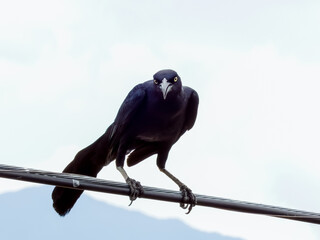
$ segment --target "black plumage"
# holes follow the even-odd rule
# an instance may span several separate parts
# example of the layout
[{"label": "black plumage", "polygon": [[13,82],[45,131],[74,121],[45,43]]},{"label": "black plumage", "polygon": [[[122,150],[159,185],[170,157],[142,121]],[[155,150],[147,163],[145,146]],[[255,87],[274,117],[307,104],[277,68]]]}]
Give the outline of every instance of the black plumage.
[{"label": "black plumage", "polygon": [[[74,160],[65,168],[63,172],[74,173],[96,177],[100,170],[114,160],[116,161],[116,166],[128,184],[131,190],[131,202],[144,193],[140,183],[129,177],[123,168],[126,155],[129,154],[127,158],[127,165],[132,166],[154,154],[157,154],[157,165],[161,171],[177,183],[183,195],[181,207],[186,208],[189,206],[189,212],[196,203],[196,199],[191,190],[165,169],[165,164],[170,150],[172,146],[185,132],[193,127],[196,119],[199,99],[196,91],[183,85],[179,76],[174,70],[161,70],[154,75],[152,80],[147,81],[134,87],[129,93],[122,104],[114,121],[108,128],[104,134],[93,143],[76,154]],[[62,216],[69,212],[83,191],[56,187],[52,194],[53,206],[57,212]]]}]

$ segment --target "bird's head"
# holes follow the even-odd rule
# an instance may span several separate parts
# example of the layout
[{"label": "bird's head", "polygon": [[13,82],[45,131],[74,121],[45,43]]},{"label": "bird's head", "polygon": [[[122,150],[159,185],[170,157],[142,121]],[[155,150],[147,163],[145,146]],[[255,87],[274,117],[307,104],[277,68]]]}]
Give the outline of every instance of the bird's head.
[{"label": "bird's head", "polygon": [[154,74],[153,78],[154,84],[155,87],[161,91],[164,100],[167,98],[169,91],[171,96],[172,95],[180,93],[182,89],[182,85],[181,80],[179,76],[174,70],[166,69],[165,70],[161,70]]}]

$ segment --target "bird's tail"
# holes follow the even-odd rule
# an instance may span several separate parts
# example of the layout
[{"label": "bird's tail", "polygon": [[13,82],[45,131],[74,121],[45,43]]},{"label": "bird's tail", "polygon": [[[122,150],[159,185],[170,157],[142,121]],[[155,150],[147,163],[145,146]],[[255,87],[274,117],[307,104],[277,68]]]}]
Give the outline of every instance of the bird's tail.
[{"label": "bird's tail", "polygon": [[[106,133],[103,135],[93,143],[87,147],[78,152],[75,157],[73,161],[69,163],[67,167],[62,171],[65,173],[73,173],[95,177],[96,177],[98,173],[103,167],[106,163],[106,159],[108,152],[108,143],[109,141],[108,136]],[[52,193],[53,206],[56,211],[60,216],[64,216],[69,212],[83,192],[83,190],[78,190],[59,187],[55,187]]]}]

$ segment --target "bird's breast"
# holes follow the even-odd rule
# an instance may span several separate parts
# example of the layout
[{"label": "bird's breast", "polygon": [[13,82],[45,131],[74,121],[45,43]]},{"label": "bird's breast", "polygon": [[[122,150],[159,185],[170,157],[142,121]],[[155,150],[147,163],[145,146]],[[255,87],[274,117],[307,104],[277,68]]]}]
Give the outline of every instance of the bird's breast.
[{"label": "bird's breast", "polygon": [[185,108],[181,97],[178,96],[175,98],[162,99],[158,98],[149,98],[145,106],[141,110],[138,123],[135,127],[136,137],[141,140],[152,142],[157,141],[171,141],[175,139],[179,134],[183,125],[184,121],[184,114]]},{"label": "bird's breast", "polygon": [[139,125],[140,125],[137,129],[138,132],[137,137],[141,140],[152,142],[157,141],[169,141],[176,138],[176,136],[180,133],[182,125],[182,118],[178,115],[173,116],[164,114],[165,115],[155,116],[150,116],[142,121],[141,121]]}]

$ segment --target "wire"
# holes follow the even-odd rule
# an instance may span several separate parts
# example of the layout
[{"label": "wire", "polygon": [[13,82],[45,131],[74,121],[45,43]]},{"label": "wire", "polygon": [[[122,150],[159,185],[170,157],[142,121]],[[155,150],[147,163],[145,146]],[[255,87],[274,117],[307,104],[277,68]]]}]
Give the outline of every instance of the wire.
[{"label": "wire", "polygon": [[[82,190],[87,190],[129,196],[130,190],[127,184],[90,177],[81,175],[65,173],[59,173],[33,169],[12,166],[0,164],[0,177],[43,184],[51,185]],[[254,214],[258,214],[281,218],[317,224],[320,224],[320,214],[316,213],[267,205],[216,197],[196,194],[197,200],[197,205],[202,206],[222,209],[227,210]],[[141,198],[181,203],[181,193],[177,191],[144,186],[144,192]]]}]

